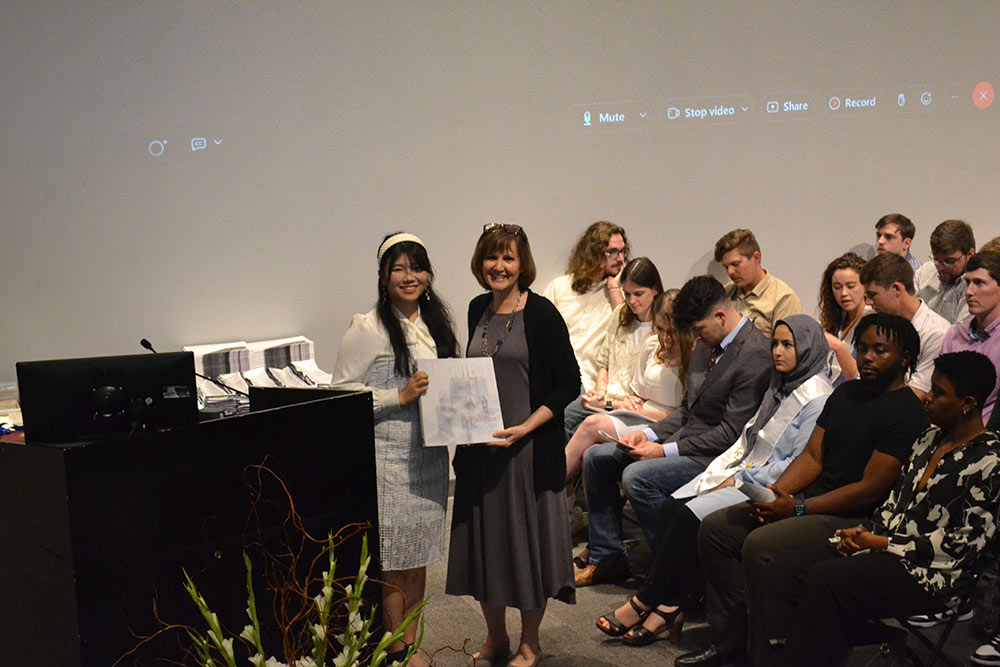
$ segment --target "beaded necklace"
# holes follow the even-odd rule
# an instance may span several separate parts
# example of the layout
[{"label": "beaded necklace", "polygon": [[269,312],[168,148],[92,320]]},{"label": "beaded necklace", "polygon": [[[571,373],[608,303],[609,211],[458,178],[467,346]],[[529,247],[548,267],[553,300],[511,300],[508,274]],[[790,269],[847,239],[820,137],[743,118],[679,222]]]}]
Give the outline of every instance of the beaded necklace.
[{"label": "beaded necklace", "polygon": [[488,308],[489,315],[483,329],[482,338],[482,353],[484,357],[492,357],[498,352],[510,331],[511,331],[523,292],[519,292],[518,296],[513,309],[508,318],[503,331],[498,338],[494,349],[491,354],[488,350],[487,337],[489,324],[495,314],[491,308]]}]

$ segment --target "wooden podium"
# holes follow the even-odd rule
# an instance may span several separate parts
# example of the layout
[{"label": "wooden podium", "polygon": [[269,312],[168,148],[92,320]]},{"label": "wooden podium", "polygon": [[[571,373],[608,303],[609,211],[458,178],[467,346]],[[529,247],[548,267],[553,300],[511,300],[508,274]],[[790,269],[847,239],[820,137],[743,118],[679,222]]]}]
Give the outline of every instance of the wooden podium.
[{"label": "wooden podium", "polygon": [[[278,483],[265,484],[251,522],[251,490],[257,474],[247,467],[264,464],[284,480],[308,532],[321,538],[349,523],[370,521],[369,544],[374,566],[378,559],[377,506],[371,394],[356,392],[127,439],[60,446],[40,446],[0,443],[0,645],[6,665],[42,664],[63,667],[108,667],[137,643],[130,632],[146,635],[157,629],[153,614],[154,595],[161,619],[203,627],[194,607],[182,588],[182,567],[188,571],[226,628],[238,634],[246,622],[246,597],[242,554],[245,543],[282,544],[288,506]],[[177,652],[177,636],[123,660],[120,665],[152,665],[157,652]],[[359,539],[336,552],[341,574],[353,574],[358,562]],[[377,585],[371,582],[367,597],[378,598]]]}]

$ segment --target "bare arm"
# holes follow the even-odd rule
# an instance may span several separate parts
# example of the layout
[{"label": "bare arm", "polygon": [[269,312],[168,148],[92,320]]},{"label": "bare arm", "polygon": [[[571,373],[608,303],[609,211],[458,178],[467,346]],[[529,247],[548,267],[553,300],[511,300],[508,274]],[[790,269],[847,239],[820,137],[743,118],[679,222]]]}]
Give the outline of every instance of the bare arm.
[{"label": "bare arm", "polygon": [[609,294],[609,298],[612,308],[614,308],[624,303],[624,296],[620,282],[621,275],[624,270],[624,265],[619,273],[613,276],[608,276],[606,283]]},{"label": "bare arm", "polygon": [[806,499],[807,512],[811,514],[823,514],[843,516],[857,516],[866,515],[883,501],[900,474],[902,465],[897,459],[889,455],[874,450],[860,480],[832,490],[826,493]]},{"label": "bare arm", "polygon": [[831,350],[834,352],[844,378],[851,379],[857,375],[857,363],[846,343],[841,340],[832,334],[826,331],[826,339]]}]

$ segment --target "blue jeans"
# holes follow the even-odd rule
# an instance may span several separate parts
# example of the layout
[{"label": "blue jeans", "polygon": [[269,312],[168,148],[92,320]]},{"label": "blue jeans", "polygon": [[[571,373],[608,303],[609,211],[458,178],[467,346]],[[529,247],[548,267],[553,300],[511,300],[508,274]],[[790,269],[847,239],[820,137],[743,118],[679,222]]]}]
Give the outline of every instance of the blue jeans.
[{"label": "blue jeans", "polygon": [[640,461],[635,461],[617,449],[614,443],[602,443],[589,448],[584,456],[583,473],[589,516],[590,562],[605,567],[613,566],[627,558],[623,542],[623,534],[618,484],[620,478],[627,499],[631,502],[648,543],[654,548],[659,509],[666,497],[702,472],[706,467],[687,457],[666,457]]}]

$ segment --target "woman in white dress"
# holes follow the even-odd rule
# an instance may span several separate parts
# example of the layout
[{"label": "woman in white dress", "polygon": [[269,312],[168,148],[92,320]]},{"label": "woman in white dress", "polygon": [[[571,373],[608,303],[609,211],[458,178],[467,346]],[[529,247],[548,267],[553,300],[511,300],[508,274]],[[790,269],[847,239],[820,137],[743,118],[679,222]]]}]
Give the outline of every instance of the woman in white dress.
[{"label": "woman in white dress", "polygon": [[860,271],[866,261],[853,252],[848,252],[832,261],[824,271],[819,294],[819,320],[825,332],[829,350],[827,376],[835,386],[857,375],[857,363],[854,357],[853,342],[854,327],[862,317],[874,311],[865,305],[863,285],[860,280]]},{"label": "woman in white dress", "polygon": [[[398,233],[385,237],[377,252],[379,301],[368,313],[355,315],[341,343],[331,383],[338,388],[371,390],[375,423],[376,469],[378,489],[379,543],[382,572],[382,611],[385,629],[393,632],[424,598],[426,566],[442,559],[445,552],[445,516],[448,486],[448,461],[446,447],[423,448],[417,400],[428,389],[428,374],[415,369],[417,359],[458,356],[458,346],[449,309],[430,288],[433,274],[424,243],[412,234]],[[405,629],[404,640],[391,647],[387,664],[404,658],[418,631],[413,623]],[[428,664],[417,654],[408,663],[417,667]]]},{"label": "woman in white dress", "polygon": [[672,320],[673,302],[678,290],[672,289],[657,296],[650,309],[656,335],[648,337],[639,349],[633,369],[628,394],[620,400],[611,402],[612,413],[595,413],[584,420],[566,446],[567,481],[579,473],[585,451],[595,444],[608,441],[599,431],[615,435],[619,440],[626,434],[664,418],[672,411],[680,406],[683,395],[683,371],[690,354],[691,345],[684,346]]}]

